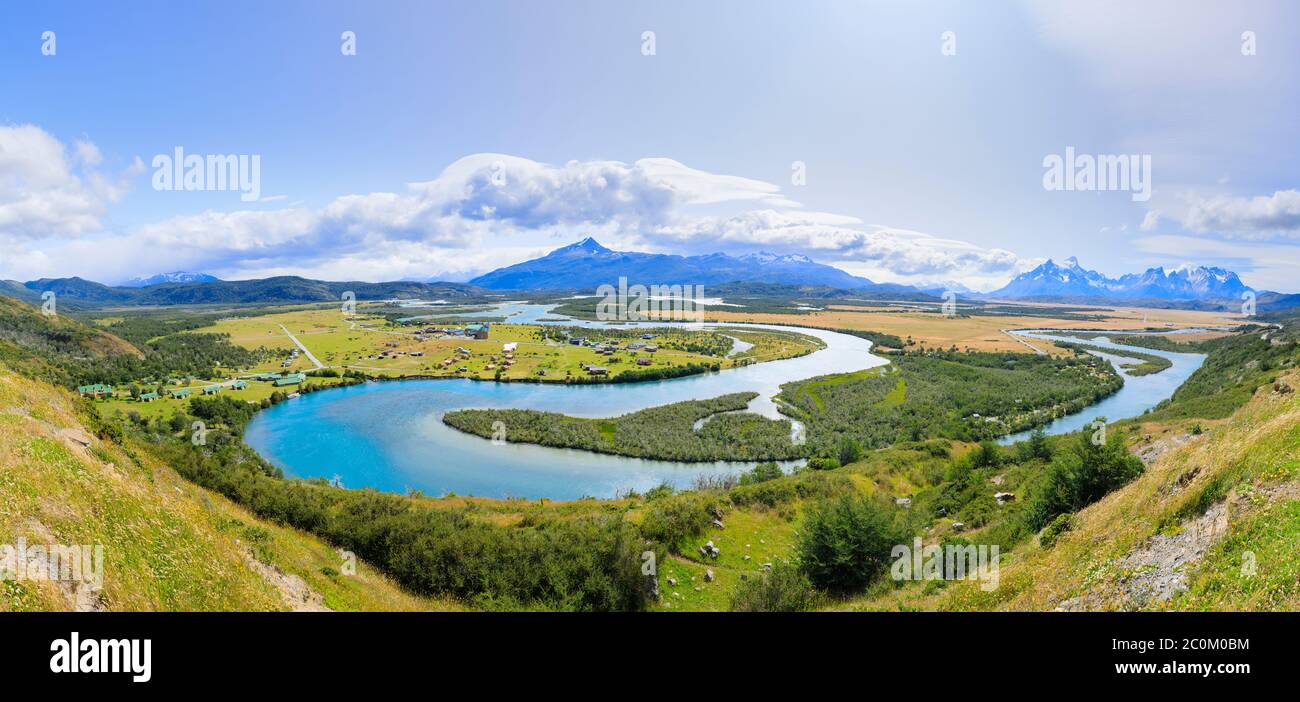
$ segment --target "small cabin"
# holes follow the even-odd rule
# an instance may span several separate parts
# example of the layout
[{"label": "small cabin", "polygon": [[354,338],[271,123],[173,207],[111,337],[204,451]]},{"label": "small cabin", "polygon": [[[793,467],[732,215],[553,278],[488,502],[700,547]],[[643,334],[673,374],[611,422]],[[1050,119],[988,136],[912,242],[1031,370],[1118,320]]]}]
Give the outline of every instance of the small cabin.
[{"label": "small cabin", "polygon": [[156,392],[147,392],[141,394],[138,399],[139,402],[151,402],[160,398],[159,394]]}]

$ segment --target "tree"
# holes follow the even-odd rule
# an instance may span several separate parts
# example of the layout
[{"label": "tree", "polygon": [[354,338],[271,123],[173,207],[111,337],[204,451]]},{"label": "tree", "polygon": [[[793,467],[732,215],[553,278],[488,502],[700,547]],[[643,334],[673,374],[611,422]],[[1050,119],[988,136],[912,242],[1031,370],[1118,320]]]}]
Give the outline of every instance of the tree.
[{"label": "tree", "polygon": [[1018,455],[1022,461],[1035,460],[1052,460],[1052,451],[1043,428],[1039,427],[1032,432],[1028,440],[1018,444]]},{"label": "tree", "polygon": [[869,499],[860,495],[846,495],[840,498],[823,501],[810,506],[805,513],[804,524],[799,536],[798,549],[801,569],[815,586],[837,592],[845,592],[863,588],[889,566],[892,547],[908,539],[907,531],[896,522],[894,509],[884,501]]},{"label": "tree", "polygon": [[743,473],[740,477],[738,484],[743,485],[754,484],[782,477],[784,474],[780,467],[774,462],[759,463],[750,471]]},{"label": "tree", "polygon": [[1106,441],[1094,442],[1091,431],[1082,431],[1065,451],[1053,460],[1033,496],[1028,515],[1032,527],[1039,530],[1058,515],[1076,511],[1100,499],[1113,490],[1129,482],[1141,474],[1144,469],[1142,462],[1128,451],[1123,439],[1116,433],[1112,433]]},{"label": "tree", "polygon": [[1001,452],[998,446],[992,440],[983,440],[978,446],[971,456],[971,464],[973,468],[994,467],[1000,465],[1002,458]]},{"label": "tree", "polygon": [[863,455],[863,449],[859,442],[853,438],[845,435],[841,440],[838,453],[839,461],[841,465],[848,465],[861,459]]}]

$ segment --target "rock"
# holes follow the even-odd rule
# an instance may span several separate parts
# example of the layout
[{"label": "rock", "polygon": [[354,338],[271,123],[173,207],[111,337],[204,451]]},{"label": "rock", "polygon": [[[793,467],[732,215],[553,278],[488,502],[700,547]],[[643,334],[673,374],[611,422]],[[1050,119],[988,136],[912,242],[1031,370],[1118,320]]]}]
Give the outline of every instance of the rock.
[{"label": "rock", "polygon": [[763,570],[768,571],[769,571],[773,568],[773,564],[770,562],[766,562],[768,563],[763,563],[761,566]]},{"label": "rock", "polygon": [[715,578],[714,572],[710,569],[706,569],[704,577],[706,582],[713,582]]},{"label": "rock", "polygon": [[1292,393],[1293,389],[1289,384],[1281,380],[1276,380],[1273,386],[1274,391],[1280,394]]},{"label": "rock", "polygon": [[953,530],[959,531],[964,529],[964,523],[960,522],[953,522],[951,526]]},{"label": "rock", "polygon": [[1015,500],[1015,496],[1014,493],[1006,492],[999,492],[994,495],[995,499],[999,504],[1003,504],[1007,502]]},{"label": "rock", "polygon": [[667,578],[667,582],[672,586],[677,586],[678,584],[677,580],[673,577],[672,576],[668,576]]},{"label": "rock", "polygon": [[1003,484],[1004,479],[1004,475],[996,475],[990,478],[990,482],[995,485],[1000,486]]},{"label": "rock", "polygon": [[751,558],[749,555],[744,555],[743,558],[744,561],[748,561],[752,559]]},{"label": "rock", "polygon": [[905,497],[895,498],[895,505],[905,508],[910,508],[912,503],[912,499]]},{"label": "rock", "polygon": [[714,518],[712,521],[712,525],[720,529],[724,529],[725,528],[723,523],[720,519]]}]

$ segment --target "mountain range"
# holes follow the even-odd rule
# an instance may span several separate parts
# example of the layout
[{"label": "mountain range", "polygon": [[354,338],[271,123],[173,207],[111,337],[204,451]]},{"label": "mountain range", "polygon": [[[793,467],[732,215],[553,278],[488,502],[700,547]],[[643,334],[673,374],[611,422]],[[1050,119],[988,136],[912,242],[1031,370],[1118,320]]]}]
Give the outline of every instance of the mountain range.
[{"label": "mountain range", "polygon": [[214,276],[202,273],[193,273],[182,271],[173,271],[175,272],[157,274],[152,276],[132,278],[122,283],[120,287],[144,287],[166,283],[216,282],[221,280]]},{"label": "mountain range", "polygon": [[1162,267],[1150,268],[1139,274],[1127,274],[1117,278],[1110,278],[1095,271],[1083,268],[1075,257],[1069,257],[1062,266],[1050,259],[1034,269],[1018,276],[1002,288],[989,293],[983,297],[1001,299],[1037,299],[1061,301],[1094,299],[1112,301],[1118,300],[1205,301],[1241,301],[1243,293],[1255,291],[1242,282],[1236,273],[1222,268],[1185,265],[1168,271]]},{"label": "mountain range", "polygon": [[665,285],[689,284],[712,285],[739,281],[757,283],[827,286],[846,289],[872,287],[873,282],[797,254],[780,255],[763,252],[734,256],[722,253],[693,256],[612,251],[589,237],[576,243],[557,249],[542,257],[498,269],[470,280],[470,284],[497,290],[556,289],[593,289],[603,284],[616,284],[620,276],[634,283]]},{"label": "mountain range", "polygon": [[401,281],[375,283],[358,281],[323,281],[294,276],[278,276],[269,278],[235,281],[178,282],[157,284],[144,287],[110,286],[76,277],[51,279],[45,278],[26,282],[0,281],[0,293],[38,303],[45,290],[54,292],[60,304],[89,307],[151,305],[283,303],[288,302],[338,302],[345,291],[352,291],[358,300],[375,300],[405,298],[424,299],[450,299],[483,298],[489,291],[462,283],[425,283]]},{"label": "mountain range", "polygon": [[1219,267],[1183,266],[1168,270],[1158,267],[1114,278],[1083,268],[1073,256],[1058,264],[1051,260],[1018,276],[1001,289],[981,295],[953,285],[943,287],[879,284],[797,254],[754,253],[737,256],[721,253],[693,256],[613,251],[589,237],[535,259],[498,269],[464,283],[408,280],[384,282],[324,281],[292,276],[226,282],[206,274],[176,271],[112,286],[76,277],[0,282],[0,293],[37,303],[45,291],[54,291],[60,303],[78,307],[201,304],[235,304],[339,301],[343,292],[352,290],[360,301],[405,298],[487,301],[507,290],[592,291],[625,276],[632,283],[667,285],[703,284],[711,295],[798,297],[852,296],[867,299],[933,300],[949,289],[966,298],[1228,309],[1239,307],[1244,293],[1256,292],[1260,311],[1300,307],[1300,295],[1251,290],[1234,272]]}]

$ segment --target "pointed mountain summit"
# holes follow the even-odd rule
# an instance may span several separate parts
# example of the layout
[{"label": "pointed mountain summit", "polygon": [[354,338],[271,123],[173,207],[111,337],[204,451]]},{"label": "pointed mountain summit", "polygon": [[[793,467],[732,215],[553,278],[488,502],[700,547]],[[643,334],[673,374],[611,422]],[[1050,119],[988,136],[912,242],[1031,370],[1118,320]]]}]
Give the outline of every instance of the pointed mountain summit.
[{"label": "pointed mountain summit", "polygon": [[1234,272],[1221,268],[1186,264],[1170,271],[1160,267],[1150,268],[1140,274],[1129,274],[1113,279],[1082,267],[1074,256],[1066,258],[1064,267],[1050,259],[1034,269],[1018,276],[1001,289],[988,293],[987,297],[1010,299],[1033,298],[1062,299],[1110,299],[1133,300],[1144,299],[1178,301],[1240,300],[1242,293],[1251,291]]},{"label": "pointed mountain summit", "polygon": [[837,268],[815,262],[802,254],[781,255],[763,252],[734,256],[723,253],[689,256],[613,251],[589,237],[555,250],[542,257],[499,269],[473,279],[469,283],[492,289],[593,289],[604,284],[615,284],[621,276],[632,282],[648,285],[714,285],[733,282],[746,282],[797,285],[817,285],[854,289],[874,285],[870,280],[852,275]]}]

